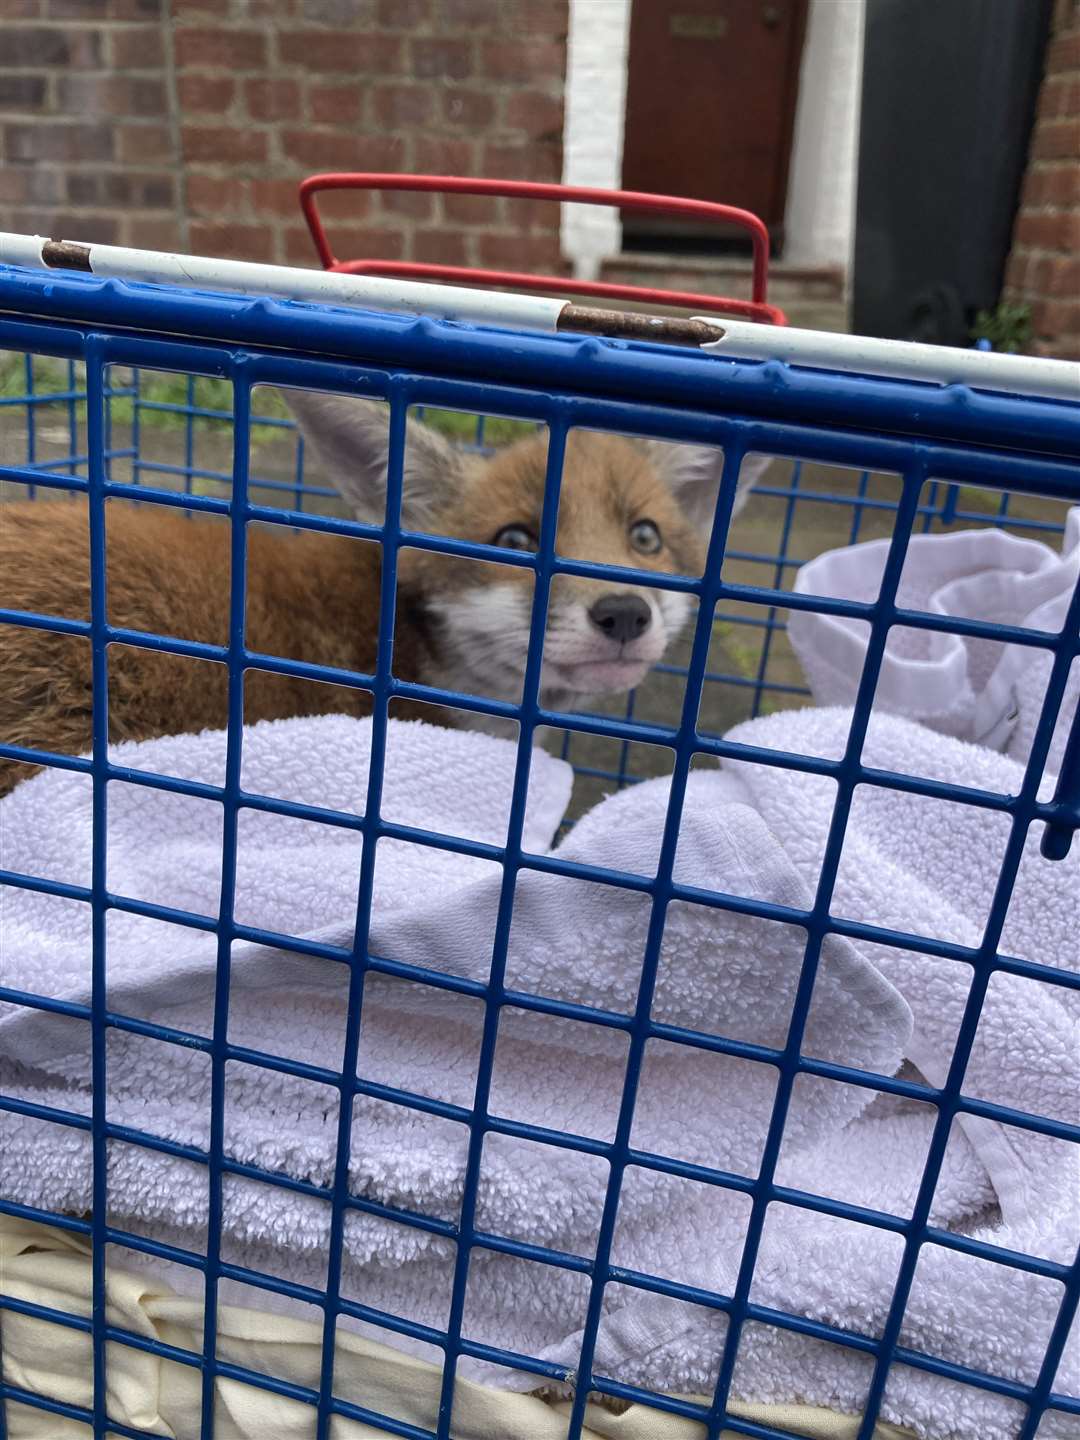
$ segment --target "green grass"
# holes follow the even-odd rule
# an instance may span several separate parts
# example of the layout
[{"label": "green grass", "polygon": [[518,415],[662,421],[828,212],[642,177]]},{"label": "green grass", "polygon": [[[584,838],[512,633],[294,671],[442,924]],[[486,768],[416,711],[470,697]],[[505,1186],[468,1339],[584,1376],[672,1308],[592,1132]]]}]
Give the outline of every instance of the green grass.
[{"label": "green grass", "polygon": [[[231,381],[221,378],[142,370],[139,375],[139,424],[163,431],[184,431],[189,421],[188,406],[217,413],[190,417],[194,433],[221,433],[221,427],[232,422],[233,404]],[[69,392],[68,362],[42,356],[33,357],[33,390],[39,397]],[[452,440],[470,442],[476,437],[476,416],[440,409],[424,408],[423,421]],[[0,398],[18,398],[28,393],[23,355],[9,354],[0,358]],[[497,447],[534,432],[535,427],[529,422],[499,417],[486,417],[484,442]],[[252,393],[252,416],[257,419],[289,420],[289,413],[277,390],[259,385]],[[110,414],[113,425],[132,425],[135,413],[135,396],[120,393],[109,397]],[[134,381],[131,370],[112,366],[106,379],[114,391],[128,390]],[[277,427],[256,425],[252,431],[252,445],[258,447],[274,440]],[[85,371],[81,363],[76,363],[74,390],[85,392]],[[85,400],[75,400],[76,418],[85,421]]]}]

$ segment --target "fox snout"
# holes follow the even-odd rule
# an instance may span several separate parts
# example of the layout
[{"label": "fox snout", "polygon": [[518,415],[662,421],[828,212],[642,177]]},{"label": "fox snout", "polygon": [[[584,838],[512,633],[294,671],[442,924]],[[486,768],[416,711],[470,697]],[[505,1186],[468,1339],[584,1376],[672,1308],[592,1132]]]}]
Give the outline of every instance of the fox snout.
[{"label": "fox snout", "polygon": [[[722,478],[723,452],[708,447],[632,439],[607,433],[574,430],[567,436],[558,507],[555,553],[565,560],[607,564],[640,572],[640,584],[616,583],[559,571],[551,580],[544,638],[540,701],[550,708],[580,707],[584,697],[633,688],[661,658],[688,618],[693,601],[680,590],[648,584],[654,576],[699,576]],[[533,628],[533,570],[407,548],[399,553],[399,596],[407,613],[425,618],[424,683],[512,702],[518,702]],[[481,461],[463,455],[427,425],[411,421],[406,433],[402,526],[515,551],[537,551],[547,482],[547,447],[543,433],[518,440]],[[387,422],[384,409],[369,402],[337,396],[294,394],[289,402],[334,482],[362,519],[381,521],[385,484]],[[737,509],[755,479],[753,463],[742,462],[735,500]]]},{"label": "fox snout", "polygon": [[638,639],[652,625],[652,610],[645,600],[635,594],[612,594],[604,597],[591,606],[587,612],[589,620],[603,636],[621,646]]}]

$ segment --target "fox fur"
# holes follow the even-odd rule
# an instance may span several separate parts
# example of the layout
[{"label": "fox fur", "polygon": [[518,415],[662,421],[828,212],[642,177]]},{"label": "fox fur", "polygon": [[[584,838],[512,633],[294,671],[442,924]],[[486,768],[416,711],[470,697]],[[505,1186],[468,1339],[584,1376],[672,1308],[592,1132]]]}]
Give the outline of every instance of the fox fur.
[{"label": "fox fur", "polygon": [[[720,451],[572,430],[567,440],[555,546],[562,557],[636,568],[641,584],[556,574],[552,582],[545,635],[540,699],[554,709],[580,708],[587,696],[632,688],[661,657],[686,621],[692,602],[681,593],[648,587],[649,573],[699,575],[720,481]],[[404,546],[399,550],[393,656],[395,678],[513,702],[520,699],[529,638],[534,578],[531,570]],[[369,674],[376,666],[382,551],[377,542],[274,525],[250,524],[243,640],[250,652]],[[109,625],[220,646],[229,640],[230,525],[170,508],[111,499],[106,502],[106,612]],[[403,480],[402,525],[410,529],[521,549],[536,541],[545,488],[546,442],[541,433],[509,444],[485,459],[464,454],[427,425],[409,422]],[[45,751],[86,754],[92,745],[91,649],[87,638],[11,624],[0,626],[0,741]],[[0,506],[0,604],[11,609],[86,621],[91,613],[86,501],[77,500],[14,502]],[[227,670],[224,664],[114,641],[107,649],[108,734],[111,742],[222,727],[227,722]],[[354,397],[293,393],[288,403],[349,508],[359,518],[379,523],[383,519],[387,463],[386,408]],[[369,691],[255,669],[245,671],[244,721],[326,712],[371,713]],[[391,714],[499,730],[508,723],[455,709],[451,715],[400,697],[392,702]],[[0,760],[0,794],[33,771],[28,763]],[[736,504],[741,503],[754,477],[741,473]]]}]

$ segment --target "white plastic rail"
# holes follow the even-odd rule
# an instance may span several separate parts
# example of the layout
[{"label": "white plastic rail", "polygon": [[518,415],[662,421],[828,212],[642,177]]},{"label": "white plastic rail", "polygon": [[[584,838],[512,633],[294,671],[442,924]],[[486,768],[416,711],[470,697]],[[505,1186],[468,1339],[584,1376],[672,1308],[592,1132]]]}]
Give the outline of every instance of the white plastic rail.
[{"label": "white plastic rail", "polygon": [[0,264],[87,272],[99,276],[351,306],[480,324],[548,331],[573,330],[694,345],[729,359],[781,360],[798,366],[941,384],[959,383],[982,389],[1080,402],[1080,363],[830,333],[707,317],[688,320],[589,309],[546,297],[145,250],[126,247],[52,240],[0,231]]}]

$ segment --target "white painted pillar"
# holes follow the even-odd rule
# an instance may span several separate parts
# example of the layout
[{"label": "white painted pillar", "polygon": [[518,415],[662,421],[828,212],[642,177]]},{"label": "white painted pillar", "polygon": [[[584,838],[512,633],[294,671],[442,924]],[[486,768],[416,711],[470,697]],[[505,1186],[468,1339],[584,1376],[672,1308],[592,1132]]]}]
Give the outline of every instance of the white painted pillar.
[{"label": "white painted pillar", "polygon": [[[626,99],[630,0],[570,0],[563,180],[568,185],[620,188]],[[618,253],[621,246],[621,231],[618,211],[601,207],[562,206],[561,229],[563,251],[580,278],[595,278],[603,258]]]},{"label": "white painted pillar", "polygon": [[864,0],[812,0],[802,61],[786,207],[784,260],[800,266],[834,266],[848,272],[853,251],[865,9]]}]

